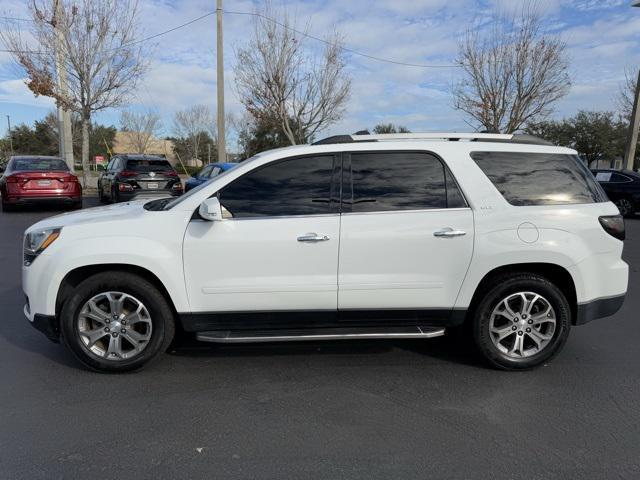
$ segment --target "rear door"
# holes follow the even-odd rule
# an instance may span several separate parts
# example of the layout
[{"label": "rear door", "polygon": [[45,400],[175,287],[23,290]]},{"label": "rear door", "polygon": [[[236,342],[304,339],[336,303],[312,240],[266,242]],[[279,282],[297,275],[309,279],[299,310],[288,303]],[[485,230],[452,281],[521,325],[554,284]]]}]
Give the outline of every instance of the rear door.
[{"label": "rear door", "polygon": [[439,158],[429,152],[357,152],[344,154],[343,195],[338,281],[338,304],[340,310],[366,310],[391,309],[400,311],[419,310],[429,310],[437,316],[446,316],[453,306],[471,259],[474,235],[473,215],[451,174]]}]

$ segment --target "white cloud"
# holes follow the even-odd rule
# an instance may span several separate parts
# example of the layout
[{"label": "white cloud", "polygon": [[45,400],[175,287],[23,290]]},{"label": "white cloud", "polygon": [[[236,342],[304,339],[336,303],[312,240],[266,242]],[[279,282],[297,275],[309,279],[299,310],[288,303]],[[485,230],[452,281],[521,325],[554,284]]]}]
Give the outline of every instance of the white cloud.
[{"label": "white cloud", "polygon": [[[521,7],[522,2],[512,0],[397,0],[392,2],[377,0],[280,0],[273,3],[277,7],[284,4],[302,30],[307,24],[310,33],[321,37],[336,27],[343,33],[345,42],[349,48],[371,55],[410,63],[431,64],[451,64],[455,58],[459,39],[474,21],[481,21],[497,8],[503,11]],[[538,0],[548,30],[562,32],[567,42],[575,84],[569,96],[557,105],[557,116],[572,115],[577,109],[611,108],[613,97],[627,65],[640,63],[640,11],[631,11],[625,0]],[[348,68],[353,80],[353,91],[344,120],[325,133],[348,132],[390,121],[405,125],[414,130],[466,129],[463,115],[452,108],[450,88],[461,73],[458,69],[424,69],[384,63],[347,53]],[[215,16],[211,16],[156,39],[150,51],[150,68],[131,104],[157,109],[163,115],[166,130],[170,129],[172,113],[195,103],[205,103],[215,107]],[[151,35],[188,21],[214,9],[214,3],[209,0],[140,0],[142,35]],[[228,13],[225,17],[225,70],[227,111],[239,115],[242,111],[233,84],[234,51],[245,44],[252,31],[252,17]],[[54,103],[47,99],[35,99],[20,80],[0,81],[0,102],[49,107]],[[225,0],[226,11],[251,12],[262,2],[246,0]],[[0,78],[19,78],[7,55],[0,54]],[[11,13],[24,17],[24,4],[15,0],[9,0]],[[320,51],[323,44],[307,39],[308,48]],[[99,118],[114,116],[115,112],[107,112]]]},{"label": "white cloud", "polygon": [[33,93],[27,87],[24,79],[14,79],[8,80],[0,81],[0,103],[8,103],[45,108],[55,108],[55,103],[51,98],[39,96],[35,97]]}]

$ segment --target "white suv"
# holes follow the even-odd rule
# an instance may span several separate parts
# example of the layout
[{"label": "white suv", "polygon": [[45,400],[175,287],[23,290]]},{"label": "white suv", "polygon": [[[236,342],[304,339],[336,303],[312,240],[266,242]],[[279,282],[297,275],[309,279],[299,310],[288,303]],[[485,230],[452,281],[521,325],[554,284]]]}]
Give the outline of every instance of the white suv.
[{"label": "white suv", "polygon": [[139,368],[167,349],[177,329],[195,333],[199,340],[214,342],[252,342],[355,338],[427,338],[442,335],[449,328],[467,326],[480,352],[493,365],[507,369],[528,369],[549,360],[566,342],[570,327],[613,314],[621,307],[627,289],[628,267],[622,260],[624,221],[575,152],[527,136],[482,134],[339,135],[319,142],[264,152],[180,197],[130,202],[70,213],[43,220],[26,230],[24,245],[23,287],[27,300],[24,310],[30,322],[55,342],[61,338],[82,363],[98,371],[125,371]]}]

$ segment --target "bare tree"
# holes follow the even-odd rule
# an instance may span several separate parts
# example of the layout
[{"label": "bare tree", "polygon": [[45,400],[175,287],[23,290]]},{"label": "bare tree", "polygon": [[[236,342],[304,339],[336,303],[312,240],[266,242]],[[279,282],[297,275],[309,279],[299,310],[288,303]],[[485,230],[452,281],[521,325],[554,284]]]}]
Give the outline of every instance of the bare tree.
[{"label": "bare tree", "polygon": [[620,90],[618,94],[617,101],[618,107],[622,116],[628,121],[631,117],[636,91],[637,74],[630,68],[625,70],[625,80],[620,86]]},{"label": "bare tree", "polygon": [[540,16],[535,12],[534,3],[526,2],[519,14],[496,16],[486,30],[470,29],[460,45],[457,62],[464,72],[463,78],[454,88],[454,106],[469,115],[474,123],[491,132],[512,133],[522,128],[525,124],[543,119],[551,113],[553,103],[567,94],[571,84],[568,72],[568,61],[565,52],[565,44],[560,37],[543,32]]},{"label": "bare tree", "polygon": [[206,139],[205,137],[216,131],[214,119],[210,109],[207,105],[199,104],[177,112],[174,117],[174,122],[173,131],[175,136],[188,140],[190,147],[190,154],[193,159],[199,159],[199,153],[200,146]]},{"label": "bare tree", "polygon": [[286,12],[275,12],[268,5],[255,16],[253,37],[246,47],[238,50],[235,73],[240,99],[250,114],[260,120],[276,119],[291,144],[306,143],[318,132],[341,118],[349,95],[351,82],[345,70],[340,36],[336,33],[327,38],[327,44],[321,56],[309,55],[304,48],[304,36],[296,31]]},{"label": "bare tree", "polygon": [[161,128],[161,120],[159,115],[150,111],[140,112],[135,112],[131,110],[122,110],[120,118],[120,122],[121,130],[128,133],[129,140],[138,153],[146,153],[151,141]]},{"label": "bare tree", "polygon": [[[26,83],[36,96],[41,95],[54,98],[57,104],[68,110],[79,113],[82,121],[82,161],[85,178],[89,159],[89,132],[91,116],[94,112],[121,105],[136,85],[137,80],[145,70],[147,64],[144,60],[142,43],[138,42],[136,36],[140,31],[137,25],[138,9],[136,0],[54,0],[31,0],[29,7],[32,22],[25,22],[29,30],[23,33],[7,24],[0,33],[1,37],[14,58],[26,71],[28,77]],[[66,85],[61,87],[56,81],[56,61],[66,76]]]}]

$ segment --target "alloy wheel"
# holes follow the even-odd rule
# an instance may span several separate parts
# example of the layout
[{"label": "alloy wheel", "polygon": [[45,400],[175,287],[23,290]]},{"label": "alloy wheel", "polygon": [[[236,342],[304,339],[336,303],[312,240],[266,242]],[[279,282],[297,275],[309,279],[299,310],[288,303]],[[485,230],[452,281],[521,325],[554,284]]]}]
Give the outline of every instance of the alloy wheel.
[{"label": "alloy wheel", "polygon": [[556,330],[556,313],[548,300],[539,294],[532,292],[519,292],[510,295],[498,302],[492,312],[489,324],[490,336],[494,346],[503,354],[516,359],[529,357],[538,354],[550,344]]},{"label": "alloy wheel", "polygon": [[621,215],[626,216],[631,215],[633,212],[633,207],[631,203],[628,199],[621,199],[616,202],[615,203],[619,210]]},{"label": "alloy wheel", "polygon": [[151,338],[152,328],[151,318],[148,310],[142,302],[131,295],[121,292],[108,291],[95,295],[84,304],[78,316],[77,323],[77,330],[84,347],[95,355],[110,361],[121,361],[131,359],[139,355],[147,346]]}]

